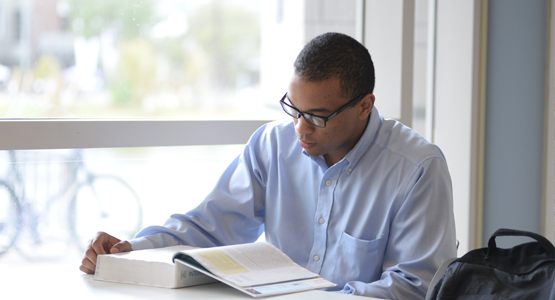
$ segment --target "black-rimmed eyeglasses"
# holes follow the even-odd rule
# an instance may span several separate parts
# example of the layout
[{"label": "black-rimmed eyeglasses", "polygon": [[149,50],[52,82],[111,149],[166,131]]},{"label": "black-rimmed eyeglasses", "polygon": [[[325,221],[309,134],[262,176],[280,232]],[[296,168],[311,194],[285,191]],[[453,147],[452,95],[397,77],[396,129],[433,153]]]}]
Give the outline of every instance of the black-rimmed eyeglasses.
[{"label": "black-rimmed eyeglasses", "polygon": [[360,95],[351,100],[346,104],[337,110],[326,117],[319,116],[311,114],[306,112],[302,112],[290,105],[285,102],[285,99],[288,99],[287,92],[280,101],[281,106],[286,113],[296,119],[297,119],[302,115],[306,121],[308,123],[314,126],[322,128],[326,127],[326,123],[331,119],[354,103],[362,98],[365,94]]}]

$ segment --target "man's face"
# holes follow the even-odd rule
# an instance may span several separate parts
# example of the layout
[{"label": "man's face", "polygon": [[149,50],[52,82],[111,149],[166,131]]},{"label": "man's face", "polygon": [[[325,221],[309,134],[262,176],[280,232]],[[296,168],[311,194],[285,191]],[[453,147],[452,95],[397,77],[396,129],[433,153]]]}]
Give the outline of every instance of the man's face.
[{"label": "man's face", "polygon": [[[321,128],[311,125],[302,117],[294,120],[296,133],[300,144],[309,155],[324,155],[328,166],[335,164],[345,156],[355,145],[366,128],[369,114],[373,106],[374,98],[372,94],[368,94],[355,105],[344,110],[328,121],[325,128]],[[328,116],[352,100],[341,96],[340,81],[336,78],[318,82],[313,82],[294,76],[291,81],[288,94],[292,106],[301,111],[324,117]]]}]

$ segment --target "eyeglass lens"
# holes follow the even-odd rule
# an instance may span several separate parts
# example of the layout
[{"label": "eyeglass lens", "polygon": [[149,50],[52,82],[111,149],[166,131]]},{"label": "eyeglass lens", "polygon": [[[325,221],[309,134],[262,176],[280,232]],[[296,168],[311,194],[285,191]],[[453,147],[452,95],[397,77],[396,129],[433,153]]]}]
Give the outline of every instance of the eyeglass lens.
[{"label": "eyeglass lens", "polygon": [[312,125],[320,127],[325,127],[325,122],[323,118],[316,116],[315,116],[308,114],[302,113],[295,108],[291,106],[284,103],[286,105],[282,105],[282,106],[286,113],[297,119],[302,115],[307,122]]}]

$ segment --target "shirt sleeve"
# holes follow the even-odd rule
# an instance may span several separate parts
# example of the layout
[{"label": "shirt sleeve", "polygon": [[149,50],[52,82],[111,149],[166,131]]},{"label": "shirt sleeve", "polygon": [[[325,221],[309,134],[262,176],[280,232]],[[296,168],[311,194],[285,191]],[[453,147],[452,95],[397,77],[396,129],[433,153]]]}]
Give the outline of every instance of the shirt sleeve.
[{"label": "shirt sleeve", "polygon": [[390,235],[385,249],[382,274],[380,280],[369,283],[357,281],[348,282],[343,288],[342,293],[393,299],[424,299],[429,285],[436,271],[445,260],[456,256],[456,243],[451,180],[445,161],[439,158],[432,158],[425,160],[412,176],[406,189],[406,197],[392,221],[390,225]]},{"label": "shirt sleeve", "polygon": [[260,156],[265,156],[261,150],[259,138],[264,135],[264,126],[255,132],[240,155],[230,164],[219,179],[215,187],[199,206],[184,214],[174,214],[167,220],[163,226],[149,226],[139,232],[130,242],[134,250],[164,247],[183,244],[199,247],[208,247],[255,242],[264,231],[264,204],[265,186],[263,174],[261,167],[258,163]]}]

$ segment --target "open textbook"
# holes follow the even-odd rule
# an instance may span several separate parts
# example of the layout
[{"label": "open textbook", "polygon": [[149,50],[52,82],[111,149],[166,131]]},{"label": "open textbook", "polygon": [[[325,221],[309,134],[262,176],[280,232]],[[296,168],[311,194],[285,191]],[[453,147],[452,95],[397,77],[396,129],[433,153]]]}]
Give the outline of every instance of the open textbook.
[{"label": "open textbook", "polygon": [[178,253],[173,257],[176,264],[186,266],[203,273],[253,297],[259,297],[283,294],[332,287],[336,285],[311,272],[292,261],[287,255],[271,244],[263,242],[208,248],[187,249]]},{"label": "open textbook", "polygon": [[177,246],[162,248],[133,251],[125,253],[98,255],[94,278],[97,280],[170,288],[178,288],[215,282],[220,281],[249,295],[255,297],[269,296],[332,287],[337,285],[328,281],[298,265],[276,247],[268,243],[260,242],[256,243],[208,248],[196,248],[188,246]]},{"label": "open textbook", "polygon": [[134,251],[114,254],[100,255],[98,257],[94,276],[94,280],[98,280],[143,285],[170,288],[178,288],[215,282],[215,280],[193,269],[181,264],[175,265],[172,259],[177,252],[194,248],[189,246],[174,246],[170,247]]}]

